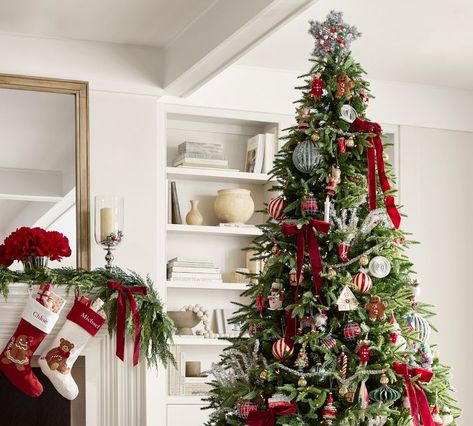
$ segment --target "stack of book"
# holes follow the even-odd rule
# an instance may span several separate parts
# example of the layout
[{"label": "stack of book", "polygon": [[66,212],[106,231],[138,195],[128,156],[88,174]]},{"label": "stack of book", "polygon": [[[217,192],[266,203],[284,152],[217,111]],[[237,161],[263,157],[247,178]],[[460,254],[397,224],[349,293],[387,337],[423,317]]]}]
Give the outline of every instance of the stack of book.
[{"label": "stack of book", "polygon": [[207,382],[211,381],[211,378],[207,377],[185,377],[185,357],[183,352],[179,346],[175,345],[171,347],[171,351],[176,361],[177,368],[172,365],[169,366],[168,371],[168,392],[170,396],[190,396],[205,395],[213,388]]},{"label": "stack of book", "polygon": [[218,143],[183,142],[178,147],[178,154],[173,163],[174,167],[213,168],[228,169],[228,162],[224,156],[223,145]]},{"label": "stack of book", "polygon": [[167,277],[168,281],[202,281],[219,283],[223,282],[220,268],[216,267],[213,261],[198,259],[176,257],[176,258],[169,260],[167,266]]}]

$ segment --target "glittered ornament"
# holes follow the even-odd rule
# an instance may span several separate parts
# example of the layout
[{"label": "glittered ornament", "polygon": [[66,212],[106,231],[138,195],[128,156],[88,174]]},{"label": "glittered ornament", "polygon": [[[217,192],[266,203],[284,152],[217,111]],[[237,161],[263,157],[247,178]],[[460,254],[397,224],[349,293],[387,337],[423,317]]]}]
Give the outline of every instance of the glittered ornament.
[{"label": "glittered ornament", "polygon": [[346,147],[351,148],[353,148],[355,145],[355,141],[353,137],[354,136],[350,136],[346,141]]},{"label": "glittered ornament", "polygon": [[351,320],[343,327],[343,336],[345,340],[349,342],[353,342],[357,340],[361,333],[361,328],[359,324]]},{"label": "glittered ornament", "polygon": [[330,277],[334,277],[336,276],[336,272],[333,268],[329,268],[327,271],[327,275]]},{"label": "glittered ornament", "polygon": [[276,220],[282,220],[285,216],[284,210],[286,206],[286,203],[284,197],[280,196],[271,200],[268,205],[268,213]]},{"label": "glittered ornament", "polygon": [[343,154],[346,153],[346,139],[343,137],[339,137],[337,140],[338,152],[339,154]]},{"label": "glittered ornament", "polygon": [[279,256],[282,252],[282,249],[276,244],[274,244],[271,249],[271,253],[275,256]]},{"label": "glittered ornament", "polygon": [[389,378],[383,373],[380,380],[381,385],[382,386],[369,392],[369,396],[371,400],[378,402],[384,403],[384,404],[398,400],[401,396],[401,393],[393,389],[388,386],[389,382]]},{"label": "glittered ornament", "polygon": [[367,266],[369,262],[369,257],[366,255],[362,255],[359,260],[360,265],[363,266]]},{"label": "glittered ornament", "polygon": [[357,116],[356,110],[350,105],[346,104],[341,107],[340,114],[340,118],[349,123],[353,123]]},{"label": "glittered ornament", "polygon": [[378,278],[383,278],[390,274],[391,268],[391,263],[386,257],[382,256],[377,256],[370,260],[369,267],[369,271],[372,276]]},{"label": "glittered ornament", "polygon": [[293,346],[292,348],[288,345],[285,342],[283,338],[281,338],[274,343],[272,347],[272,353],[275,359],[279,361],[285,360],[293,355],[294,350]]},{"label": "glittered ornament", "polygon": [[310,137],[311,140],[315,142],[318,142],[316,141],[320,140],[320,135],[317,133],[312,133]]},{"label": "glittered ornament", "polygon": [[368,293],[372,286],[372,280],[370,276],[366,273],[364,271],[360,271],[352,278],[352,282],[357,290],[362,294],[364,294]]},{"label": "glittered ornament", "polygon": [[304,343],[301,348],[294,363],[294,364],[298,369],[300,372],[307,368],[309,364],[308,355],[306,349],[306,343]]},{"label": "glittered ornament", "polygon": [[304,377],[300,377],[298,381],[298,385],[299,387],[303,387],[307,386],[307,381]]},{"label": "glittered ornament", "polygon": [[295,148],[292,157],[294,166],[298,170],[303,173],[310,174],[318,164],[322,161],[322,157],[315,143],[311,140],[307,140],[298,144]]},{"label": "glittered ornament", "polygon": [[331,392],[330,392],[327,397],[325,404],[321,412],[322,417],[325,421],[327,425],[332,425],[334,420],[336,420],[337,414],[337,410],[335,406],[333,404],[333,396]]},{"label": "glittered ornament", "polygon": [[301,211],[305,213],[307,216],[311,217],[315,216],[315,215],[318,211],[317,199],[314,197],[313,193],[309,192],[307,196],[305,196],[301,203]]},{"label": "glittered ornament", "polygon": [[427,342],[430,336],[431,330],[430,325],[427,320],[417,313],[413,313],[406,318],[406,320],[410,329],[418,333],[418,338],[423,342]]},{"label": "glittered ornament", "polygon": [[240,401],[237,403],[236,412],[237,414],[240,418],[247,419],[249,415],[252,411],[257,411],[258,406],[255,402],[251,401]]},{"label": "glittered ornament", "polygon": [[259,378],[264,381],[268,379],[268,371],[266,370],[262,370],[260,373]]}]

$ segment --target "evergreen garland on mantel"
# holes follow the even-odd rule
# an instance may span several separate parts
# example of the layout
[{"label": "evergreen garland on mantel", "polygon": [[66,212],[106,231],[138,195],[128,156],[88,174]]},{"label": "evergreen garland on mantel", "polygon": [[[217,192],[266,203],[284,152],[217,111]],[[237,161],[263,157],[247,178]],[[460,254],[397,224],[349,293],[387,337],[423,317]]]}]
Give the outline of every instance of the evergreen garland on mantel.
[{"label": "evergreen garland on mantel", "polygon": [[[98,269],[91,271],[86,271],[69,268],[60,268],[56,269],[48,268],[28,272],[16,271],[0,266],[0,292],[7,301],[9,293],[9,285],[16,283],[25,283],[31,285],[37,285],[48,283],[58,286],[65,286],[68,292],[76,290],[80,293],[92,298],[100,297],[105,303],[104,310],[107,316],[109,333],[112,334],[116,329],[117,292],[110,290],[107,286],[107,281],[112,280],[126,286],[147,286],[147,292],[145,296],[135,295],[141,327],[141,354],[146,360],[149,366],[157,366],[160,361],[165,366],[170,362],[174,362],[170,349],[174,327],[173,323],[164,310],[158,295],[153,286],[153,282],[148,276],[144,279],[134,272],[126,272],[116,266],[110,271],[103,269]],[[134,325],[128,308],[126,326],[127,332],[130,336],[134,336]]]}]

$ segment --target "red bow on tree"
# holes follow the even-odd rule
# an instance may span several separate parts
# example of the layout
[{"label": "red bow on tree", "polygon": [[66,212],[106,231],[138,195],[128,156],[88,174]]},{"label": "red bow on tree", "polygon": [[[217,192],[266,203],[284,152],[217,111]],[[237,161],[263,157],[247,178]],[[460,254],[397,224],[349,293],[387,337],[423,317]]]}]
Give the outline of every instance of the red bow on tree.
[{"label": "red bow on tree", "polygon": [[[423,368],[415,368],[409,369],[406,363],[394,362],[393,366],[396,373],[404,378],[407,394],[409,400],[410,410],[413,426],[420,426],[419,413],[422,420],[422,426],[434,426],[434,424],[430,410],[428,401],[423,389],[418,382],[428,383],[432,379],[433,373],[430,371]],[[415,387],[412,381],[412,377],[418,377]]]},{"label": "red bow on tree", "polygon": [[[297,287],[294,294],[293,303],[297,301],[302,272],[304,261],[306,242],[307,240],[308,252],[312,271],[316,294],[320,299],[321,293],[321,288],[323,284],[323,280],[320,275],[323,267],[319,247],[315,233],[315,231],[324,233],[328,233],[330,227],[330,223],[320,220],[314,219],[310,219],[308,224],[303,225],[299,228],[296,224],[283,223],[281,228],[284,236],[296,236],[297,254],[297,264],[296,275]],[[286,320],[285,343],[291,347],[294,345],[292,339],[296,334],[296,319],[292,317],[292,311],[288,310]]]},{"label": "red bow on tree", "polygon": [[276,420],[276,416],[281,415],[290,415],[296,413],[297,409],[295,404],[291,403],[290,405],[271,408],[265,411],[261,410],[251,411],[248,416],[246,426],[274,426]]},{"label": "red bow on tree", "polygon": [[140,340],[141,328],[137,306],[134,296],[134,294],[143,295],[147,295],[147,288],[143,286],[129,286],[123,285],[111,280],[107,282],[108,289],[115,291],[118,291],[117,306],[117,320],[116,324],[117,336],[116,355],[124,362],[125,337],[126,317],[126,301],[128,300],[134,323],[134,341],[133,364],[134,366],[138,365],[140,353]]},{"label": "red bow on tree", "polygon": [[[383,146],[381,138],[382,131],[381,126],[377,123],[371,122],[367,120],[363,120],[357,117],[352,125],[355,131],[361,132],[369,134],[368,139],[372,145],[367,149],[368,171],[368,186],[369,206],[370,210],[376,209],[376,168],[378,171],[378,177],[381,188],[384,194],[392,188],[386,176],[383,155]],[[385,205],[389,216],[395,228],[399,228],[401,218],[396,206],[394,198],[391,194],[385,197]]]}]

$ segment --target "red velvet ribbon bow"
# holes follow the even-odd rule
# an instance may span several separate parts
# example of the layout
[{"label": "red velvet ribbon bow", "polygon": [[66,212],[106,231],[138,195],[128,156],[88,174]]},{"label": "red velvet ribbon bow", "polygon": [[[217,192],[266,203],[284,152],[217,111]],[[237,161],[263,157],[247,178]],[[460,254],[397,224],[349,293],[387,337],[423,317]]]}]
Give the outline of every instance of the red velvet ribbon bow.
[{"label": "red velvet ribbon bow", "polygon": [[[368,186],[369,206],[370,210],[376,209],[376,168],[378,171],[378,177],[381,188],[384,194],[392,188],[386,176],[383,155],[383,146],[381,137],[382,131],[381,126],[377,123],[371,122],[367,120],[363,120],[357,117],[352,125],[355,131],[371,134],[368,139],[372,145],[367,149],[368,171]],[[385,205],[389,216],[395,228],[399,228],[401,218],[396,206],[394,198],[391,194],[385,197]]]},{"label": "red velvet ribbon bow", "polygon": [[[307,240],[309,258],[312,271],[316,294],[320,299],[321,295],[321,288],[323,284],[323,280],[320,274],[323,268],[318,242],[315,234],[315,230],[327,234],[330,228],[330,223],[320,220],[314,219],[310,219],[308,224],[303,225],[299,229],[296,224],[282,223],[282,232],[285,237],[296,235],[297,255],[297,261],[296,278],[298,285],[294,295],[293,304],[297,301],[299,290],[299,285],[303,267],[306,242]],[[294,345],[292,339],[296,332],[296,319],[292,317],[292,311],[288,310],[286,320],[285,343],[291,347]]]},{"label": "red velvet ribbon bow", "polygon": [[395,362],[393,366],[396,373],[404,378],[408,400],[409,398],[410,411],[412,418],[412,422],[414,426],[420,426],[419,413],[422,420],[422,426],[434,426],[434,422],[430,410],[428,401],[423,389],[417,382],[415,387],[411,379],[414,377],[418,376],[418,382],[428,383],[432,378],[433,374],[431,371],[421,368],[415,368],[409,369],[406,363]]},{"label": "red velvet ribbon bow", "polygon": [[134,367],[138,364],[140,355],[140,340],[141,328],[137,306],[134,296],[134,294],[143,295],[147,295],[147,288],[143,286],[128,286],[122,285],[114,281],[110,280],[107,283],[108,288],[114,291],[118,291],[117,308],[117,338],[116,353],[117,357],[124,361],[125,341],[126,313],[126,301],[128,300],[134,323],[134,342],[133,363]]},{"label": "red velvet ribbon bow", "polygon": [[290,415],[296,413],[296,404],[292,403],[287,406],[282,406],[271,408],[265,411],[261,410],[251,411],[248,416],[246,426],[274,426],[276,421],[276,416],[283,415]]}]

